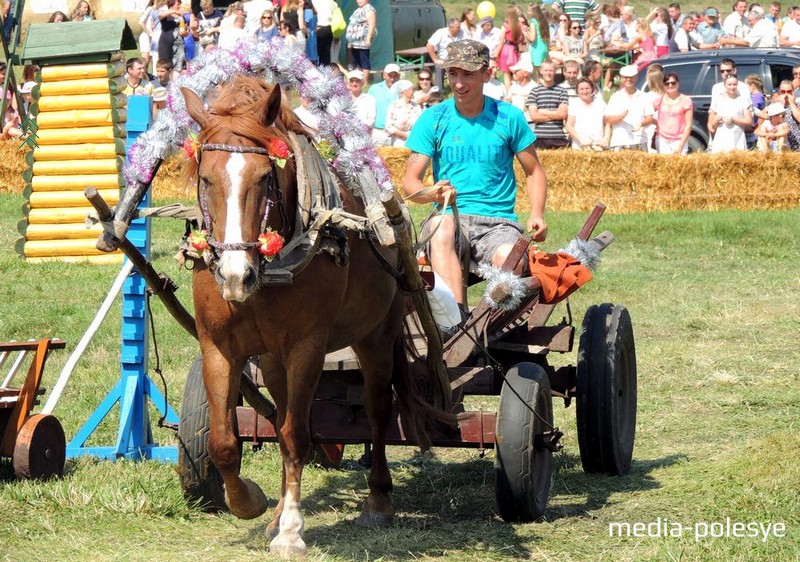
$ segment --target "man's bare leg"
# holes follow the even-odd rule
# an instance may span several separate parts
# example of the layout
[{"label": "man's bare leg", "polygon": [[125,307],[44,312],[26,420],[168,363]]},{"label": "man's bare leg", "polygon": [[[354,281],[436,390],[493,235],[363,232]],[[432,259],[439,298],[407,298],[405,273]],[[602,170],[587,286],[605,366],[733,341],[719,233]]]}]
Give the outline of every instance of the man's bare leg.
[{"label": "man's bare leg", "polygon": [[[499,268],[502,266],[514,247],[512,244],[503,244],[498,246],[492,256],[492,265]],[[519,276],[522,272],[526,261],[523,259],[515,266],[514,272]]]},{"label": "man's bare leg", "polygon": [[430,242],[430,259],[433,270],[443,279],[450,289],[457,303],[463,305],[464,301],[463,282],[463,277],[460,260],[456,252],[455,242],[456,228],[454,219],[451,214],[431,218],[428,228],[432,231],[436,230]]}]

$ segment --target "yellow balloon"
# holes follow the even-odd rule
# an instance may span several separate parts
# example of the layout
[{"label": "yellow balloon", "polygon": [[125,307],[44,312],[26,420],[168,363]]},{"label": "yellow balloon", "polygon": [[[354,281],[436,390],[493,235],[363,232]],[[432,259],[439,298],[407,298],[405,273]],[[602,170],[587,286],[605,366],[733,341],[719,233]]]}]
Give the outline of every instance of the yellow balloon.
[{"label": "yellow balloon", "polygon": [[494,18],[496,14],[496,10],[494,4],[487,0],[479,3],[476,9],[476,13],[479,19],[486,18],[484,17]]}]

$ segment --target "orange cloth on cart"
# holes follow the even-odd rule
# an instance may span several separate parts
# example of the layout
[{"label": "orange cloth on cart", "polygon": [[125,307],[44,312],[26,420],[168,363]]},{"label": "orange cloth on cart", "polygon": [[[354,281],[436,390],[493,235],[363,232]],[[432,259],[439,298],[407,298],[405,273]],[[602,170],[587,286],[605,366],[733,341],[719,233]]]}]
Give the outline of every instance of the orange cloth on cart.
[{"label": "orange cloth on cart", "polygon": [[572,256],[562,252],[551,254],[545,252],[538,251],[529,253],[529,265],[531,274],[539,279],[541,286],[540,303],[553,304],[560,302],[592,279],[592,272],[578,260]]}]

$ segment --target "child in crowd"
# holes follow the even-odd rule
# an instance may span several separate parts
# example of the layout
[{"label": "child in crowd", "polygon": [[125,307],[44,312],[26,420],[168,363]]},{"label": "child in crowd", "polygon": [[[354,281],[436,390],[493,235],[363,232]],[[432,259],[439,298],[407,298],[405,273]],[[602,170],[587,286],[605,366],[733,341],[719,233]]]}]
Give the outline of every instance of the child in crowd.
[{"label": "child in crowd", "polygon": [[779,152],[783,150],[786,145],[786,140],[789,133],[789,125],[785,121],[784,117],[785,109],[782,103],[778,102],[774,102],[768,106],[767,111],[768,118],[761,123],[754,132],[758,139],[757,144],[758,149],[763,152]]},{"label": "child in crowd", "polygon": [[[760,120],[758,116],[762,113],[766,106],[766,101],[764,93],[764,86],[759,74],[750,74],[745,78],[745,82],[748,86],[750,91],[750,95],[753,107],[753,129],[757,128]],[[746,138],[748,149],[754,148],[758,139],[754,132],[750,133],[746,133]]]},{"label": "child in crowd", "polygon": [[441,91],[431,91],[428,98],[427,106],[430,107],[438,104],[444,101],[444,97]]},{"label": "child in crowd", "polygon": [[163,59],[159,59],[156,64],[156,82],[155,87],[162,87],[166,88],[173,77],[172,73],[173,71],[173,65],[171,60]]}]

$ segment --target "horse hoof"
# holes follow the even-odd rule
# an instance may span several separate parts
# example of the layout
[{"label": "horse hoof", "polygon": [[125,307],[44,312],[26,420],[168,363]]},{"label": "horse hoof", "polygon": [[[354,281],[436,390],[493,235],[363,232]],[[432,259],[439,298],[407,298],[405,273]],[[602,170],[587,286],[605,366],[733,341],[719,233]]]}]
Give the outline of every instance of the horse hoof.
[{"label": "horse hoof", "polygon": [[232,514],[241,519],[253,519],[261,515],[266,512],[268,503],[265,495],[258,485],[249,479],[241,479],[247,489],[247,501],[245,505],[235,505],[231,503],[230,498],[226,496],[226,501],[230,509]]},{"label": "horse hoof", "polygon": [[264,530],[264,534],[267,539],[271,541],[275,539],[279,535],[280,530],[278,525],[268,524]]},{"label": "horse hoof", "polygon": [[284,559],[289,559],[293,557],[300,557],[305,555],[307,551],[306,544],[300,536],[294,533],[284,533],[275,537],[270,544],[270,554],[278,556]]},{"label": "horse hoof", "polygon": [[362,512],[356,521],[356,525],[363,528],[371,528],[388,527],[392,525],[394,516],[393,514],[386,514],[374,512],[368,512],[362,511]]}]

